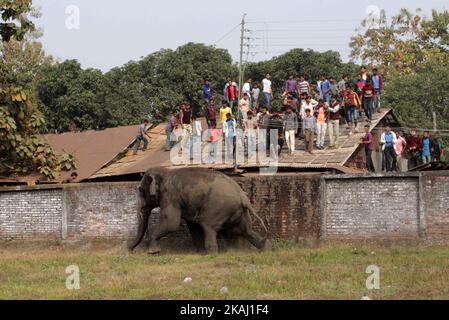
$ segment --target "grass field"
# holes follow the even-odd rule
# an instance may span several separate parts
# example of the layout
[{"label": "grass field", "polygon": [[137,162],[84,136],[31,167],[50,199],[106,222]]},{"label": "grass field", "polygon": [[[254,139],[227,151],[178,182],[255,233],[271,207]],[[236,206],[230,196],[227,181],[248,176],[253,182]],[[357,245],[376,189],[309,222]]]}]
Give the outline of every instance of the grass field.
[{"label": "grass field", "polygon": [[[143,253],[129,255],[117,249],[76,250],[59,247],[50,247],[45,249],[3,248],[0,252],[0,299],[6,299],[361,299],[364,295],[374,299],[449,299],[449,246],[419,247],[362,245],[356,248],[352,245],[332,244],[317,248],[302,248],[298,246],[283,244],[268,252],[235,251],[217,255],[172,254],[149,256]],[[77,265],[80,270],[80,290],[70,290],[66,288],[66,268],[70,265]],[[368,290],[365,285],[368,275],[365,271],[370,264],[380,267],[380,289]],[[192,278],[191,282],[183,282],[186,277]]]}]

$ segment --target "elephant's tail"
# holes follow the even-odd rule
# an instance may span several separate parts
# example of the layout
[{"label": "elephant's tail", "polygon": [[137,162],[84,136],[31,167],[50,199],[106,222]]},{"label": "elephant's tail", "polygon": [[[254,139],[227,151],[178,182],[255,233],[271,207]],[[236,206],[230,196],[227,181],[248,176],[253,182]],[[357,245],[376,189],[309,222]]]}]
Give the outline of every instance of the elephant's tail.
[{"label": "elephant's tail", "polygon": [[251,222],[251,215],[252,215],[257,218],[260,222],[261,225],[264,230],[265,234],[263,238],[264,238],[265,241],[268,237],[268,230],[262,218],[256,213],[252,207],[252,206],[248,199],[245,196],[244,203],[244,207],[247,211],[248,216]]}]

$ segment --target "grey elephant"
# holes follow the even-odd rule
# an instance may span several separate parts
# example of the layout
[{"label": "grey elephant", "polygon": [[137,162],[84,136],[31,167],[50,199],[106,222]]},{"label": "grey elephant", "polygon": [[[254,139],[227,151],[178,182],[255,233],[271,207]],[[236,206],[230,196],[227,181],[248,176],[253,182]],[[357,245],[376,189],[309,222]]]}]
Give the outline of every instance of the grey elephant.
[{"label": "grey elephant", "polygon": [[[186,221],[196,248],[203,246],[208,254],[218,252],[217,233],[222,230],[229,231],[236,235],[242,236],[257,248],[263,249],[267,240],[267,229],[263,221],[254,211],[247,196],[235,181],[223,173],[203,168],[183,168],[177,169],[151,168],[144,174],[139,189],[139,221],[137,237],[130,247],[131,251],[135,249],[143,239],[148,227],[149,216],[154,208],[160,207],[160,222],[151,228],[149,234],[149,253],[152,254],[160,252],[158,240],[169,233],[178,230],[182,218]],[[251,214],[260,220],[262,226],[265,231],[264,238],[252,230],[251,219]]]}]

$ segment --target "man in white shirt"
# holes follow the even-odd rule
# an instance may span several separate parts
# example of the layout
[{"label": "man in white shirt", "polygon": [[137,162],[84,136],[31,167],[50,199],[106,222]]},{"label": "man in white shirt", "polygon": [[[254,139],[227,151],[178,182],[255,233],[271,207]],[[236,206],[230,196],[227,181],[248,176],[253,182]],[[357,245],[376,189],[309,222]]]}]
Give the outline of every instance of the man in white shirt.
[{"label": "man in white shirt", "polygon": [[226,162],[228,163],[233,162],[236,139],[237,131],[236,133],[237,128],[237,124],[235,120],[232,117],[229,113],[226,115],[227,119],[225,123],[224,122],[223,131],[224,136],[225,134],[226,156]]},{"label": "man in white shirt", "polygon": [[310,94],[310,87],[309,82],[305,80],[305,76],[303,75],[302,74],[299,78],[298,84],[299,90],[299,94],[301,95],[305,93],[308,95]]},{"label": "man in white shirt", "polygon": [[250,77],[244,84],[242,88],[242,98],[246,93],[248,96],[248,100],[251,106],[252,103],[251,100],[251,88],[252,80]]},{"label": "man in white shirt", "polygon": [[302,102],[300,110],[300,115],[302,119],[306,117],[306,109],[309,109],[313,115],[314,108],[318,105],[318,104],[319,103],[310,96],[306,96],[308,97],[304,100],[302,100]]},{"label": "man in white shirt", "polygon": [[263,93],[265,97],[265,105],[269,110],[271,98],[272,99],[273,98],[272,87],[271,77],[269,73],[267,73],[265,77],[262,81],[263,87]]},{"label": "man in white shirt", "polygon": [[394,171],[396,168],[396,153],[394,147],[395,143],[396,145],[397,139],[396,134],[392,131],[390,126],[386,125],[386,131],[382,133],[380,143],[381,143],[384,157],[386,170],[388,172]]},{"label": "man in white shirt", "polygon": [[190,148],[190,160],[194,160],[194,163],[201,163],[201,146],[202,128],[201,121],[194,114],[193,118],[192,133],[192,138]]}]

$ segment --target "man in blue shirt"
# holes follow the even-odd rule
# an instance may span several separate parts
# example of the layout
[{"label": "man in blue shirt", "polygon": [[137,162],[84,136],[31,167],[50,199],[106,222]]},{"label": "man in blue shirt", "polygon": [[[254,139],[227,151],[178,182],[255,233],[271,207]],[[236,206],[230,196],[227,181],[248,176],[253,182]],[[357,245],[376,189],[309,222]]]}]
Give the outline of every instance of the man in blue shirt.
[{"label": "man in blue shirt", "polygon": [[389,172],[396,170],[396,153],[394,147],[395,144],[397,139],[395,133],[391,131],[391,127],[387,125],[386,130],[383,134],[382,134],[380,143],[381,143],[384,155],[386,167],[386,171]]},{"label": "man in blue shirt", "polygon": [[323,75],[322,78],[321,86],[321,90],[324,100],[328,103],[326,104],[330,104],[330,100],[332,95],[331,88],[331,84],[327,78],[327,76]]},{"label": "man in blue shirt", "polygon": [[209,81],[206,79],[203,84],[203,90],[204,98],[207,104],[209,103],[212,97],[214,92]]},{"label": "man in blue shirt", "polygon": [[422,143],[422,158],[423,164],[425,164],[431,162],[431,141],[429,136],[429,132],[425,131],[423,134]]}]

